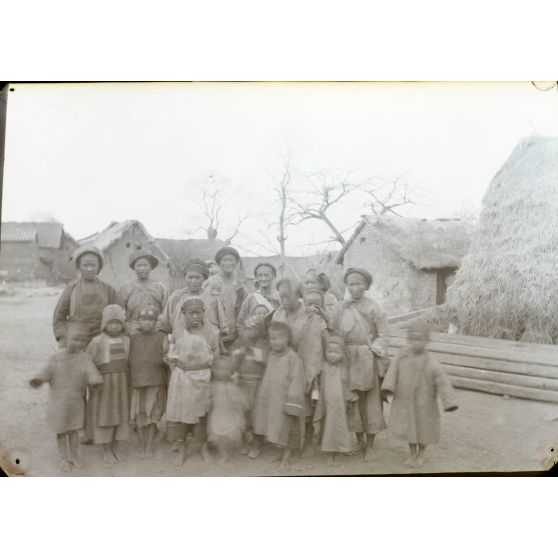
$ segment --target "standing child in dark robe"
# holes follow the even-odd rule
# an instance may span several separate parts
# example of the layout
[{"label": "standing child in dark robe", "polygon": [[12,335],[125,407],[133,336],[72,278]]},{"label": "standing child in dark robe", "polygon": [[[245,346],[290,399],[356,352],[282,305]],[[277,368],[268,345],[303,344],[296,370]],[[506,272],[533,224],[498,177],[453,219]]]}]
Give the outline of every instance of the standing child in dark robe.
[{"label": "standing child in dark robe", "polygon": [[424,454],[426,446],[437,443],[439,439],[440,429],[440,416],[437,400],[439,396],[445,411],[453,411],[458,408],[451,383],[431,354],[426,349],[430,332],[428,326],[420,321],[408,327],[408,348],[404,348],[393,361],[382,384],[382,393],[393,395],[388,425],[389,431],[399,438],[408,442],[411,455],[405,464],[416,469],[424,464]]},{"label": "standing child in dark robe", "polygon": [[89,341],[89,323],[71,322],[66,327],[65,347],[53,355],[48,364],[42,372],[30,381],[32,387],[37,388],[44,383],[49,383],[50,387],[47,416],[49,425],[56,433],[59,453],[59,468],[64,472],[70,472],[72,467],[80,468],[77,453],[79,431],[84,427],[85,405],[85,395],[87,386],[95,386],[103,383],[103,379],[93,362],[89,354],[83,350]]},{"label": "standing child in dark robe", "polygon": [[320,381],[320,393],[314,416],[314,428],[319,437],[321,450],[330,454],[330,463],[336,466],[336,453],[348,453],[354,450],[357,441],[355,433],[350,431],[347,416],[347,410],[351,396],[349,385],[349,375],[344,340],[339,336],[326,333],[323,338],[324,344],[325,361],[322,369]]},{"label": "standing child in dark robe", "polygon": [[93,437],[93,443],[103,445],[103,459],[106,463],[113,464],[119,460],[117,449],[117,442],[128,440],[129,436],[129,394],[128,390],[129,356],[130,340],[124,333],[126,316],[124,310],[118,305],[109,305],[103,310],[102,319],[102,333],[94,338],[87,349],[103,378],[103,384],[92,389],[91,394],[91,405]]},{"label": "standing child in dark robe", "polygon": [[164,355],[165,333],[154,330],[159,314],[152,306],[146,306],[137,312],[138,326],[138,332],[130,337],[130,376],[132,392],[131,397],[131,411],[130,418],[137,431],[140,445],[139,452],[140,459],[153,457],[153,443],[158,424],[165,410],[166,402],[165,380],[167,376],[167,367],[164,361]]},{"label": "standing child in dark robe", "polygon": [[271,351],[269,355],[264,375],[257,398],[254,416],[254,433],[262,436],[269,442],[282,448],[281,460],[278,471],[283,472],[290,469],[290,457],[293,449],[302,448],[304,437],[304,400],[306,381],[302,359],[289,347],[291,331],[288,325],[283,322],[270,322],[268,330],[268,334]]},{"label": "standing child in dark robe", "polygon": [[234,363],[231,358],[223,357],[217,361],[212,370],[213,378],[210,388],[211,400],[207,426],[208,442],[217,447],[220,458],[220,464],[225,465],[231,451],[240,446],[245,428],[245,417],[248,406],[247,401],[241,390],[233,381]]},{"label": "standing child in dark robe", "polygon": [[240,326],[240,336],[235,342],[232,354],[238,375],[238,384],[247,401],[246,426],[246,443],[241,449],[241,454],[247,454],[253,459],[258,457],[261,453],[261,437],[253,433],[255,405],[264,372],[265,366],[269,352],[269,343],[265,335],[265,329],[264,322],[251,317],[246,319],[243,326]]}]

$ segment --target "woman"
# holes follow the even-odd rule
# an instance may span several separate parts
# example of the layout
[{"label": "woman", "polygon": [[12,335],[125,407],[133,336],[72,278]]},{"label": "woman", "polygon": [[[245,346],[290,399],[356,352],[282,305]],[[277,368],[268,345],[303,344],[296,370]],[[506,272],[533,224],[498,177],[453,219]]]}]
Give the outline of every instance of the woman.
[{"label": "woman", "polygon": [[152,306],[159,316],[162,312],[167,302],[167,289],[162,283],[151,280],[150,275],[151,271],[159,265],[159,260],[153,255],[146,250],[140,249],[130,254],[129,261],[129,266],[136,274],[136,279],[130,281],[123,284],[119,291],[119,295],[122,307],[126,310],[126,328],[129,335],[137,333],[139,325],[138,314],[139,310],[148,306]]},{"label": "woman", "polygon": [[237,336],[237,330],[236,325],[240,309],[248,293],[240,280],[239,280],[237,271],[240,263],[240,256],[237,250],[232,247],[227,246],[220,249],[215,256],[215,260],[219,266],[219,273],[213,275],[206,285],[206,292],[212,285],[216,285],[220,290],[220,297],[223,303],[225,311],[225,319],[224,328],[228,333],[222,335],[222,341],[227,346],[235,340]]},{"label": "woman", "polygon": [[297,297],[297,290],[288,278],[283,278],[277,284],[281,305],[273,314],[271,318],[272,323],[279,321],[288,324],[291,330],[291,345],[293,349],[299,356],[303,362],[306,381],[304,404],[304,412],[306,424],[304,457],[310,457],[313,453],[312,445],[313,429],[312,419],[313,413],[311,398],[312,387],[317,387],[316,383],[323,364],[322,334],[328,326],[329,315],[322,310],[308,307]]},{"label": "woman", "polygon": [[372,449],[376,433],[386,428],[383,413],[380,391],[380,382],[389,345],[389,331],[386,313],[376,302],[364,295],[372,283],[372,276],[366,270],[358,268],[349,268],[344,275],[344,281],[349,299],[336,305],[334,309],[334,326],[345,341],[349,368],[349,389],[351,393],[351,402],[349,406],[349,428],[357,434],[360,449],[364,450],[364,462],[371,462],[373,457]]},{"label": "woman", "polygon": [[209,276],[209,272],[205,262],[199,259],[192,259],[187,261],[184,267],[184,271],[186,283],[186,287],[173,292],[169,298],[163,310],[160,320],[159,329],[168,334],[173,333],[179,327],[183,327],[183,315],[181,308],[185,300],[192,297],[199,297],[203,299],[205,307],[204,315],[207,322],[208,322],[219,331],[221,335],[226,334],[224,322],[225,318],[223,305],[218,297],[212,297],[208,292],[204,293],[202,286]]},{"label": "woman", "polygon": [[338,301],[334,294],[328,292],[331,287],[331,283],[328,277],[325,273],[319,273],[314,269],[309,269],[305,274],[303,280],[303,286],[305,292],[317,290],[323,293],[324,300],[323,304],[327,310],[331,310]]},{"label": "woman", "polygon": [[269,315],[280,306],[280,301],[273,288],[273,282],[276,277],[276,269],[272,264],[266,263],[259,263],[254,270],[254,274],[257,284],[257,290],[246,297],[239,311],[237,324],[238,328],[243,327],[247,318],[251,316],[254,309],[258,306],[266,306]]},{"label": "woman", "polygon": [[72,258],[79,273],[79,278],[68,284],[62,292],[54,311],[53,318],[53,329],[54,335],[60,346],[64,348],[68,322],[73,321],[85,322],[88,326],[88,337],[87,342],[100,333],[103,309],[110,304],[119,304],[119,298],[114,288],[97,278],[103,266],[103,258],[101,252],[95,247],[80,247],[74,253]]}]

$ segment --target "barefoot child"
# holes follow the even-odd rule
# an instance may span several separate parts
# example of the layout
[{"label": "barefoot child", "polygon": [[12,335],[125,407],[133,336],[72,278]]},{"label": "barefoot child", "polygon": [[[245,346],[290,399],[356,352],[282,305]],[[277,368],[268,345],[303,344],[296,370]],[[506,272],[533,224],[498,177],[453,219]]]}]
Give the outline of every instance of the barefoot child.
[{"label": "barefoot child", "polygon": [[269,355],[264,375],[257,398],[254,416],[254,433],[262,436],[269,442],[282,448],[281,462],[279,468],[281,472],[289,470],[291,453],[293,449],[302,448],[304,436],[304,400],[306,381],[303,365],[301,359],[289,346],[291,333],[288,325],[283,322],[270,322],[268,330],[268,334],[271,351]]},{"label": "barefoot child", "polygon": [[241,454],[247,454],[253,459],[258,457],[261,453],[261,446],[262,440],[260,436],[253,433],[254,414],[257,395],[263,376],[269,350],[269,343],[265,336],[264,323],[253,316],[245,320],[244,325],[240,327],[240,334],[232,353],[234,364],[238,374],[238,385],[247,401],[246,426],[246,443],[241,450]]},{"label": "barefoot child", "polygon": [[347,410],[350,397],[348,368],[345,350],[345,343],[340,336],[326,333],[323,338],[324,342],[325,361],[322,369],[320,383],[320,394],[314,416],[314,428],[319,437],[321,450],[329,453],[330,463],[336,465],[336,453],[348,453],[354,450],[357,441],[355,433],[351,432],[348,425]]},{"label": "barefoot child", "polygon": [[118,305],[109,305],[104,308],[102,316],[102,333],[93,338],[87,349],[103,378],[103,384],[92,389],[91,394],[91,405],[93,436],[93,443],[103,445],[103,460],[110,464],[116,463],[119,459],[117,451],[117,442],[128,440],[129,434],[129,394],[128,390],[129,356],[129,339],[124,333],[125,322],[126,318],[125,311]]},{"label": "barefoot child", "polygon": [[208,416],[207,432],[209,442],[217,447],[219,453],[221,465],[225,465],[231,451],[240,446],[245,428],[245,417],[248,406],[246,398],[238,386],[233,382],[232,375],[234,371],[234,361],[230,358],[224,357],[218,360],[212,371],[213,377],[210,388],[211,394],[211,404]]},{"label": "barefoot child", "polygon": [[165,334],[154,329],[158,318],[158,312],[151,306],[146,306],[138,311],[138,332],[130,337],[130,355],[131,407],[130,420],[137,430],[139,441],[139,459],[150,459],[153,455],[153,442],[157,429],[157,424],[160,420],[165,409],[166,402],[165,387],[165,379],[167,375],[167,369],[164,359],[164,350]]},{"label": "barefoot child", "polygon": [[382,385],[382,392],[393,396],[388,424],[388,428],[395,436],[408,441],[411,457],[404,463],[410,467],[417,468],[424,464],[424,453],[426,446],[437,443],[439,439],[440,427],[440,417],[437,399],[439,395],[445,411],[455,411],[457,407],[451,382],[432,356],[426,349],[430,332],[428,326],[421,322],[417,322],[408,327],[408,348],[404,348],[393,361]]},{"label": "barefoot child", "polygon": [[170,441],[182,441],[174,463],[179,468],[185,461],[189,434],[193,434],[195,426],[199,424],[202,441],[201,453],[204,460],[208,463],[210,459],[207,446],[206,419],[210,404],[210,389],[211,367],[215,366],[220,357],[218,332],[214,327],[204,322],[204,301],[199,297],[193,296],[185,300],[181,307],[183,321],[173,330],[167,360],[171,366],[171,376],[168,389],[167,410],[167,436]]},{"label": "barefoot child", "polygon": [[89,354],[83,350],[86,346],[89,338],[89,324],[77,322],[69,322],[67,327],[65,348],[58,351],[52,356],[48,364],[41,373],[29,381],[32,387],[37,388],[44,383],[50,383],[47,418],[49,424],[56,433],[59,453],[59,467],[62,472],[70,472],[72,467],[80,468],[80,464],[77,457],[78,438],[79,432],[84,426],[86,387],[102,384],[103,379],[93,362]]}]

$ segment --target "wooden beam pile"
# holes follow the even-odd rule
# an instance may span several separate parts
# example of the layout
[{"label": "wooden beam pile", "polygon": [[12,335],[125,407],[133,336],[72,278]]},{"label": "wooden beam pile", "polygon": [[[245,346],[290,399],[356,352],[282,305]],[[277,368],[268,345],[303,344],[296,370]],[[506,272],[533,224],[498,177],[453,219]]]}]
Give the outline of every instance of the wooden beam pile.
[{"label": "wooden beam pile", "polygon": [[[558,403],[558,345],[541,345],[469,336],[432,333],[428,348],[451,376],[454,387],[519,398]],[[393,329],[389,353],[393,356],[402,347],[406,345],[406,331],[401,329]]]}]

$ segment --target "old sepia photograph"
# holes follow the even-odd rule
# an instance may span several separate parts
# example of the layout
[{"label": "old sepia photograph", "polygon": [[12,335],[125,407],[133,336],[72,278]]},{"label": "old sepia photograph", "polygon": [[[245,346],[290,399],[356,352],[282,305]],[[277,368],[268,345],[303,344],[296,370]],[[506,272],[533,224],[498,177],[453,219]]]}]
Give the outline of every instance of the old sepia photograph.
[{"label": "old sepia photograph", "polygon": [[514,82],[314,82],[8,83],[0,91],[1,213],[0,258],[0,467],[10,476],[50,477],[133,476],[315,476],[544,473],[558,463],[558,82]]}]

